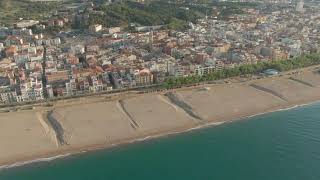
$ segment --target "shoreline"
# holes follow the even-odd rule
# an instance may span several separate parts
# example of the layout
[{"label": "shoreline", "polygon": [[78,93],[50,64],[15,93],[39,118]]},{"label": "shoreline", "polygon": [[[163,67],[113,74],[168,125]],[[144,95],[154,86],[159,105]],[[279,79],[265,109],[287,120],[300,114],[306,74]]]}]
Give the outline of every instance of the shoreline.
[{"label": "shoreline", "polygon": [[263,112],[251,115],[245,117],[241,117],[227,121],[213,122],[204,124],[200,124],[196,126],[188,128],[183,128],[179,130],[178,129],[161,133],[149,134],[151,135],[141,137],[139,138],[129,139],[121,142],[117,142],[109,144],[104,144],[90,145],[86,147],[73,148],[68,150],[61,150],[61,152],[50,153],[46,153],[42,156],[35,156],[32,158],[21,159],[21,161],[9,161],[2,164],[4,165],[0,165],[0,171],[7,169],[15,168],[30,165],[36,163],[48,162],[53,161],[59,159],[63,159],[70,156],[81,155],[85,153],[91,153],[95,151],[105,150],[122,146],[124,146],[139,142],[143,142],[159,138],[172,136],[208,128],[214,128],[214,127],[228,123],[232,123],[244,120],[249,120],[252,118],[263,115],[276,112],[287,111],[306,106],[318,103],[320,102],[320,98],[319,100],[317,100],[300,104],[294,104],[290,106],[285,106],[281,108]]},{"label": "shoreline", "polygon": [[[58,102],[52,107],[40,108],[15,112],[1,113],[0,120],[0,125],[3,129],[0,133],[0,143],[4,144],[0,152],[0,170],[60,158],[85,152],[111,148],[148,140],[151,139],[183,133],[199,129],[217,126],[223,124],[247,119],[269,113],[288,110],[315,103],[320,102],[320,73],[316,73],[315,69],[307,68],[295,73],[286,72],[279,76],[223,84],[203,85],[191,88],[185,88],[173,90],[163,93],[154,93],[125,96],[107,101],[104,96],[99,98],[106,100],[89,99],[83,99],[67,102]],[[50,114],[50,120],[46,115]],[[263,87],[258,89],[254,86]]]}]

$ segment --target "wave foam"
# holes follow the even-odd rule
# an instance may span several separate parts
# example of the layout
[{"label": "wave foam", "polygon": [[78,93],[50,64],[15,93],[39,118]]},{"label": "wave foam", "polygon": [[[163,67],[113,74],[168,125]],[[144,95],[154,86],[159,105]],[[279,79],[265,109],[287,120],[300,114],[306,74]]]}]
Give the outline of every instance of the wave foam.
[{"label": "wave foam", "polygon": [[72,154],[70,153],[66,154],[60,155],[50,157],[42,158],[40,158],[28,161],[18,162],[10,165],[6,165],[0,166],[0,170],[4,169],[8,169],[10,168],[23,166],[29,164],[40,162],[47,162],[57,159],[63,158],[68,156]]},{"label": "wave foam", "polygon": [[255,117],[261,115],[267,114],[275,112],[286,111],[294,109],[308,105],[311,105],[308,103],[304,104],[296,105],[290,107],[278,109],[277,110],[269,111],[264,112],[255,114],[254,115],[250,115],[243,118],[250,118]]}]

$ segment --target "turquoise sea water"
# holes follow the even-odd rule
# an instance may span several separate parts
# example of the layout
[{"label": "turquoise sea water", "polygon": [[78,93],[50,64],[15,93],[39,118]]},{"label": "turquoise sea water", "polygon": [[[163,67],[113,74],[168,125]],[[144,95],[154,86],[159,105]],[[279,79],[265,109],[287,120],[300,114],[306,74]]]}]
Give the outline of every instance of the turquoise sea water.
[{"label": "turquoise sea water", "polygon": [[267,114],[232,123],[223,124],[219,126],[196,130],[181,134],[118,147],[111,149],[75,155],[47,162],[36,163],[14,168],[0,170],[0,180],[128,180],[254,180],[320,180],[320,103],[289,110]]}]

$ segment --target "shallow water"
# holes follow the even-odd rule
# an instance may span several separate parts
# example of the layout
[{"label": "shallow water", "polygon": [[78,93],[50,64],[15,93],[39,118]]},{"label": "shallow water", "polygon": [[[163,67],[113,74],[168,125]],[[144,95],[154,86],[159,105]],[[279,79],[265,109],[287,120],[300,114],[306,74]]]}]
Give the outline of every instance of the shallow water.
[{"label": "shallow water", "polygon": [[0,180],[80,180],[128,180],[170,180],[199,180],[216,179],[223,180],[227,179],[240,180],[320,180],[320,103],[319,103],[285,111],[281,111],[254,117],[244,120],[204,129],[200,129],[177,135],[155,139],[105,150],[75,155],[47,162],[41,162],[13,168],[0,170]]}]

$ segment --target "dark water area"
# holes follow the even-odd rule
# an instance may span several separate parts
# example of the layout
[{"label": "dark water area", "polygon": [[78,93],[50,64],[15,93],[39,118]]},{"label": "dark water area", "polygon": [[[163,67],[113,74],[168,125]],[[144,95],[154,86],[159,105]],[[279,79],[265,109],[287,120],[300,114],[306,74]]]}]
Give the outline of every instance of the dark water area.
[{"label": "dark water area", "polygon": [[109,149],[75,155],[47,162],[41,162],[13,168],[0,170],[0,180],[210,180],[292,180],[320,180],[320,103],[288,110],[281,111],[254,117],[245,120],[224,124],[219,126],[196,130],[177,135],[160,138]]}]

